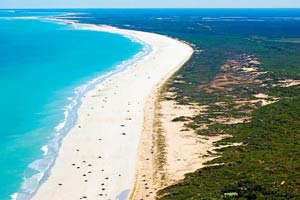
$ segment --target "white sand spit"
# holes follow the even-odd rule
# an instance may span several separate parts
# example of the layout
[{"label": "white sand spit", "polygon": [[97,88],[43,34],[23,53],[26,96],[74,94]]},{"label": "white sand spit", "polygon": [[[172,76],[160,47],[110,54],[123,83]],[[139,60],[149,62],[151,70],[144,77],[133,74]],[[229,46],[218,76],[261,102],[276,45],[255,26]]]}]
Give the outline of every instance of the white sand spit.
[{"label": "white sand spit", "polygon": [[141,133],[143,129],[144,115],[144,110],[147,98],[156,85],[167,76],[172,73],[185,63],[193,53],[192,48],[188,45],[176,40],[161,35],[137,31],[123,30],[106,26],[94,26],[93,29],[103,31],[113,32],[126,35],[140,40],[152,46],[153,51],[133,66],[124,71],[113,76],[86,94],[82,100],[82,104],[78,112],[78,121],[76,125],[64,139],[58,157],[49,177],[41,187],[33,198],[33,200],[53,200],[98,199],[126,199],[127,195],[133,184],[138,145]]}]

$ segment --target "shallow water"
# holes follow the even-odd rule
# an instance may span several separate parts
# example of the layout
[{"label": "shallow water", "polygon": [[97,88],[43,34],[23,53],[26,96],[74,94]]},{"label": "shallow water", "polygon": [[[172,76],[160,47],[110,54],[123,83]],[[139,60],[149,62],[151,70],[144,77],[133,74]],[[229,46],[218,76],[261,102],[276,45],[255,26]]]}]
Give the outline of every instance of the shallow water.
[{"label": "shallow water", "polygon": [[[139,52],[143,50],[143,45],[123,36],[109,33],[76,29],[73,26],[44,19],[50,13],[37,13],[0,11],[0,88],[1,92],[0,107],[0,121],[1,125],[0,138],[0,185],[5,186],[0,188],[0,200],[10,199],[10,195],[18,191],[19,195],[18,199],[26,199],[31,192],[38,186],[39,182],[55,157],[59,146],[59,142],[64,135],[76,121],[76,110],[79,105],[79,99],[85,91],[93,86],[91,80],[114,70],[125,61],[130,59]],[[39,20],[30,18],[33,16],[39,16]],[[26,18],[16,18],[16,16],[26,16]]]}]

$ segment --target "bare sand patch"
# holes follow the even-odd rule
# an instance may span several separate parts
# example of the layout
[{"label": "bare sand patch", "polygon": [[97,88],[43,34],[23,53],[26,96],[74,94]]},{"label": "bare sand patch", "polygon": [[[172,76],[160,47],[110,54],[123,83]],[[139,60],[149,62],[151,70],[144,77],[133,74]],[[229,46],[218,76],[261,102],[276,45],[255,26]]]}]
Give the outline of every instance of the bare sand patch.
[{"label": "bare sand patch", "polygon": [[283,80],[279,81],[281,87],[288,87],[300,85],[300,80],[286,79],[287,80]]},{"label": "bare sand patch", "polygon": [[155,102],[155,98],[152,98],[152,104],[151,109],[146,109],[145,124],[144,131],[142,135],[139,154],[137,174],[135,187],[131,194],[130,199],[155,199],[157,191],[162,188],[173,184],[183,179],[185,174],[192,172],[205,166],[204,163],[217,157],[212,155],[219,147],[215,147],[214,143],[230,136],[229,135],[203,136],[197,135],[194,130],[190,130],[185,127],[185,121],[174,121],[174,118],[179,117],[184,117],[188,118],[207,111],[207,106],[200,106],[195,104],[187,105],[178,105],[174,100],[165,100],[161,98]]}]

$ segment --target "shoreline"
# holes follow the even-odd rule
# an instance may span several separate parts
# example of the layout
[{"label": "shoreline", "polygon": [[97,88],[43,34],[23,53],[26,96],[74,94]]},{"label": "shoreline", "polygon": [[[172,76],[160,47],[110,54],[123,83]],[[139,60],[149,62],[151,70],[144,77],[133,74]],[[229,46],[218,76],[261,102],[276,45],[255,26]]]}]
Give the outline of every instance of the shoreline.
[{"label": "shoreline", "polygon": [[[24,179],[19,190],[9,196],[12,200],[17,199],[31,199],[48,178],[51,170],[55,163],[57,158],[58,153],[62,144],[62,142],[69,132],[76,126],[76,122],[78,118],[77,112],[81,106],[84,95],[94,89],[98,85],[105,83],[108,79],[124,71],[131,67],[150,54],[152,50],[151,46],[150,46],[142,41],[134,40],[134,41],[139,43],[143,46],[142,49],[131,58],[123,61],[119,65],[113,66],[111,70],[103,73],[101,73],[94,78],[82,85],[77,86],[74,90],[74,96],[70,97],[69,98],[70,103],[66,105],[63,111],[64,113],[64,119],[57,124],[54,128],[55,133],[52,139],[47,143],[43,145],[40,149],[43,153],[43,157],[36,160],[29,164],[27,167],[36,171],[31,177]],[[96,26],[92,24],[82,24],[74,21],[68,20],[62,20],[54,18],[35,18],[31,20],[39,20],[47,22],[52,22],[59,23],[72,26],[76,29],[96,31],[102,31]],[[123,35],[116,32],[116,34],[126,37],[128,37]],[[107,30],[102,32],[108,32]]]},{"label": "shoreline", "polygon": [[[115,199],[119,198],[115,194],[123,194],[119,199],[126,199],[133,182],[136,156],[139,139],[143,124],[143,112],[147,97],[154,86],[168,73],[172,73],[174,68],[179,69],[188,59],[192,53],[192,49],[188,45],[176,40],[158,34],[127,30],[106,26],[91,25],[92,30],[110,32],[123,35],[144,42],[153,48],[151,52],[133,65],[128,67],[124,70],[111,76],[105,81],[95,86],[93,90],[87,92],[82,99],[82,103],[78,111],[78,121],[74,127],[64,138],[55,164],[52,169],[49,177],[41,186],[32,199],[36,199],[81,198],[97,195],[107,198]],[[78,182],[78,186],[70,187],[74,181]],[[99,133],[99,129],[104,130],[109,134]],[[175,53],[183,54],[174,59]],[[120,186],[110,185],[119,181]],[[101,177],[103,183],[95,182],[99,177],[101,182]],[[88,135],[81,135],[85,132],[92,132]],[[78,149],[72,151],[75,145]],[[94,175],[100,173],[97,179]],[[115,151],[117,147],[121,151]],[[70,160],[68,164],[64,160]],[[115,102],[112,105],[109,101]],[[121,114],[124,118],[119,118]],[[124,151],[124,155],[119,154]],[[118,166],[115,170],[113,166]],[[121,141],[115,141],[116,138]],[[139,90],[135,92],[131,90]]]}]

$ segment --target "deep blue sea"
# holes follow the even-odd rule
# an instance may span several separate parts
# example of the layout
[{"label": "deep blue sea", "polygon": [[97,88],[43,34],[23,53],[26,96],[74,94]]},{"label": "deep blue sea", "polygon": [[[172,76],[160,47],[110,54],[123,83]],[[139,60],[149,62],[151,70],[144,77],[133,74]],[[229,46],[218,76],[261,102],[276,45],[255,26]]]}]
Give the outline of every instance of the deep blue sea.
[{"label": "deep blue sea", "polygon": [[37,187],[41,179],[45,178],[45,172],[53,163],[61,140],[76,121],[76,110],[80,104],[79,100],[82,95],[96,83],[104,79],[109,72],[121,70],[135,57],[142,56],[141,52],[146,52],[144,45],[121,35],[95,31],[82,30],[72,25],[49,20],[49,16],[60,15],[65,16],[69,13],[57,12],[38,12],[20,11],[16,12],[5,10],[0,12],[0,89],[1,93],[0,104],[0,122],[1,126],[0,135],[0,200],[8,200],[12,194],[19,193],[18,199],[26,199]]}]

